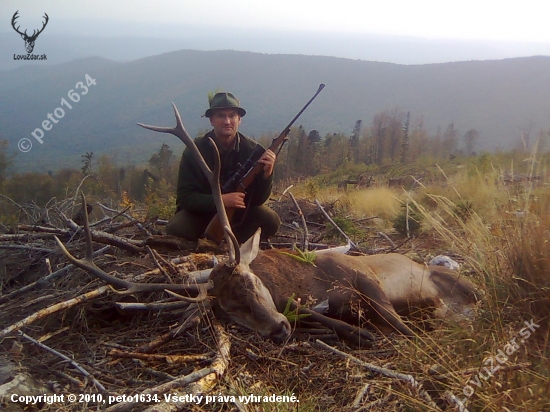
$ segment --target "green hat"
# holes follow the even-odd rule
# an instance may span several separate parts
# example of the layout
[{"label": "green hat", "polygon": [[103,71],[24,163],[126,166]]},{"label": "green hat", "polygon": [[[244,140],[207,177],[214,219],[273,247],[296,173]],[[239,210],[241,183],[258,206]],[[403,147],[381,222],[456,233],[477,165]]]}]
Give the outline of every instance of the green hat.
[{"label": "green hat", "polygon": [[246,113],[244,109],[239,106],[239,100],[235,98],[232,93],[224,92],[220,92],[215,94],[215,95],[210,102],[210,108],[205,112],[204,116],[209,118],[212,114],[213,110],[220,109],[236,109],[242,118]]}]

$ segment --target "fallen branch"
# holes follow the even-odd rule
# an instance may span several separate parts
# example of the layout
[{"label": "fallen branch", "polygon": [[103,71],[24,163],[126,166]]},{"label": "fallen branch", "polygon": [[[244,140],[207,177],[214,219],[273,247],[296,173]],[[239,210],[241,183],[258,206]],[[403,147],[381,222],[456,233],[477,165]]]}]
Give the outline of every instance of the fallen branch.
[{"label": "fallen branch", "polygon": [[118,309],[122,310],[131,311],[141,310],[148,311],[154,311],[159,310],[166,311],[177,310],[187,308],[190,304],[184,301],[175,301],[171,302],[154,302],[150,303],[128,302],[116,302],[115,305]]},{"label": "fallen branch", "polygon": [[368,383],[363,386],[363,387],[359,389],[353,402],[351,406],[353,408],[358,408],[365,395],[367,395],[371,385],[372,384]]},{"label": "fallen branch", "polygon": [[[42,287],[46,285],[46,284],[63,275],[70,270],[75,267],[72,263],[63,268],[44,277],[30,284],[20,288],[6,295],[0,297],[0,304],[1,304],[22,294],[37,287]],[[93,258],[109,250],[110,246],[105,246],[92,254]]]},{"label": "fallen branch", "polygon": [[294,196],[291,192],[288,192],[289,195],[296,208],[301,219],[302,224],[303,228],[303,238],[301,246],[301,250],[303,251],[307,251],[308,249],[308,230],[306,221],[303,213],[299,205]]},{"label": "fallen branch", "polygon": [[[41,233],[34,232],[30,233],[6,234],[0,234],[0,241],[4,241],[11,242],[16,241],[25,242],[29,242],[36,239],[53,239],[56,235],[53,233]],[[69,236],[70,232],[66,230],[62,236]]]},{"label": "fallen branch", "polygon": [[80,372],[85,376],[91,380],[97,388],[102,392],[106,392],[105,387],[99,382],[89,373],[75,361],[69,358],[61,353],[38,341],[27,335],[23,332],[19,330],[19,334],[26,339],[30,341],[37,346],[48,351],[49,352],[67,361],[72,365]]},{"label": "fallen branch", "polygon": [[59,236],[64,236],[70,234],[70,231],[67,229],[63,229],[51,227],[36,225],[20,224],[16,226],[16,230],[19,231],[33,232],[50,233],[55,234]]},{"label": "fallen branch", "polygon": [[397,247],[393,241],[384,233],[382,232],[378,232],[378,235],[382,237],[387,241],[389,242],[393,250],[397,249]]},{"label": "fallen branch", "polygon": [[68,309],[69,308],[96,298],[111,291],[111,286],[103,286],[99,288],[71,299],[40,310],[10,326],[1,331],[0,332],[0,339],[1,339],[22,328],[38,320],[64,309]]},{"label": "fallen branch", "polygon": [[60,250],[50,249],[45,248],[36,246],[26,245],[18,245],[10,244],[4,245],[0,244],[0,249],[17,250],[26,250],[40,252],[50,253],[52,254],[61,253],[61,251]]},{"label": "fallen branch", "polygon": [[353,249],[358,250],[359,250],[359,248],[351,239],[334,221],[328,214],[324,209],[317,199],[315,199],[315,202],[321,211],[324,215],[329,221],[344,237],[347,241],[352,247]]},{"label": "fallen branch", "polygon": [[146,353],[150,353],[155,350],[156,350],[183,332],[196,326],[200,323],[201,318],[198,316],[192,316],[192,315],[188,317],[179,325],[168,332],[152,341],[145,344],[141,346],[136,349],[137,352]]},{"label": "fallen branch", "polygon": [[142,253],[144,250],[145,242],[128,239],[113,235],[102,231],[94,230],[90,230],[93,241],[118,247],[118,248],[137,254]]},{"label": "fallen branch", "polygon": [[160,273],[165,279],[169,279],[172,284],[173,280],[164,269],[160,263],[158,258],[157,257],[158,254],[155,254],[153,248],[152,250],[149,246],[146,246],[147,253],[148,252]]},{"label": "fallen branch", "polygon": [[[98,203],[101,208],[108,211],[116,214],[113,218],[113,219],[119,216],[122,216],[126,218],[131,221],[132,221],[136,220],[129,215],[124,212],[128,209],[128,207],[122,211],[118,211],[114,209],[112,209],[100,203]],[[147,236],[152,236],[151,232],[146,229],[140,222],[136,222],[136,226],[141,230],[145,232]]]},{"label": "fallen branch", "polygon": [[441,411],[441,409],[436,405],[427,392],[423,389],[421,384],[411,375],[400,373],[369,363],[363,361],[337,349],[317,339],[316,343],[325,348],[371,371],[393,379],[396,379],[404,382],[417,391],[421,398],[434,410]]},{"label": "fallen branch", "polygon": [[[34,239],[52,239],[56,236],[64,238],[75,235],[80,229],[71,219],[67,219],[75,225],[76,231],[65,229],[60,229],[50,228],[32,225],[26,225],[29,229],[28,233],[7,234],[0,234],[0,241],[12,242],[15,241],[28,242]],[[145,240],[139,240],[128,239],[98,230],[91,230],[92,238],[95,242],[114,246],[132,253],[142,253],[146,244],[149,243]]]},{"label": "fallen branch", "polygon": [[218,352],[211,365],[214,373],[207,375],[195,383],[190,389],[190,393],[205,393],[213,389],[217,381],[217,379],[222,377],[229,364],[231,344],[229,337],[222,326],[217,319],[213,318],[212,321],[212,325],[218,348]]},{"label": "fallen branch", "polygon": [[171,364],[184,363],[200,361],[204,361],[212,358],[212,354],[201,354],[179,355],[147,354],[149,353],[135,352],[124,352],[120,350],[116,349],[112,349],[109,353],[110,356],[117,358],[129,358],[152,361],[162,361]]},{"label": "fallen branch", "polygon": [[[140,395],[147,395],[162,394],[174,390],[174,389],[183,387],[213,373],[215,369],[212,367],[208,367],[199,370],[171,381],[143,391]],[[137,405],[132,402],[122,402],[106,409],[107,412],[123,412],[132,410]],[[155,404],[146,410],[154,411],[163,411],[176,410],[176,404],[172,403],[163,403]],[[174,395],[180,395],[177,391]]]}]

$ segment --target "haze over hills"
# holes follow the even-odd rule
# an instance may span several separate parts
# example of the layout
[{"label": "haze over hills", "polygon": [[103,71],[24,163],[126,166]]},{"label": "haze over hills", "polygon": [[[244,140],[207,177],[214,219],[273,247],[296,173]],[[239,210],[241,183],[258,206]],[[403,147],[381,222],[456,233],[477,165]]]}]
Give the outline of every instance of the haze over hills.
[{"label": "haze over hills", "polygon": [[[241,126],[243,133],[254,136],[280,131],[323,82],[328,86],[298,121],[307,130],[317,129],[323,135],[334,132],[350,133],[358,118],[368,126],[377,112],[397,107],[410,112],[413,120],[422,116],[427,130],[432,133],[452,122],[462,135],[471,128],[481,132],[478,149],[510,148],[519,142],[520,131],[529,128],[534,132],[550,128],[550,113],[547,102],[550,91],[550,57],[539,57],[407,66],[330,57],[294,55],[276,55],[231,51],[203,51],[182,50],[122,63],[102,58],[86,58],[54,66],[33,65],[0,73],[0,139],[8,139],[13,150],[21,138],[30,138],[34,146],[31,151],[17,155],[16,171],[39,171],[54,170],[66,164],[76,166],[80,165],[80,156],[86,152],[117,154],[119,162],[144,162],[164,141],[177,151],[183,145],[173,136],[163,137],[135,126],[137,122],[167,126],[175,124],[170,102],[175,102],[191,136],[209,127],[208,119],[200,119],[207,106],[206,93],[218,88],[234,92],[248,112]],[[51,130],[44,132],[43,144],[39,144],[30,134],[57,108],[79,81],[85,82],[86,73],[98,82],[72,106]]]},{"label": "haze over hills", "polygon": [[[81,58],[96,56],[119,61],[128,61],[172,51],[187,49],[206,51],[231,50],[278,54],[297,54],[327,56],[403,64],[423,64],[475,60],[488,60],[539,55],[550,55],[550,43],[484,40],[432,39],[418,37],[359,33],[335,33],[319,31],[301,31],[290,28],[274,30],[243,28],[229,28],[204,25],[141,23],[89,19],[67,20],[52,17],[49,25],[36,41],[35,54],[46,53],[48,58],[42,65],[59,64]],[[13,59],[13,54],[24,54],[24,43],[18,34],[7,25],[0,27],[0,70],[7,70],[33,63]],[[39,18],[35,23],[40,27]]]}]

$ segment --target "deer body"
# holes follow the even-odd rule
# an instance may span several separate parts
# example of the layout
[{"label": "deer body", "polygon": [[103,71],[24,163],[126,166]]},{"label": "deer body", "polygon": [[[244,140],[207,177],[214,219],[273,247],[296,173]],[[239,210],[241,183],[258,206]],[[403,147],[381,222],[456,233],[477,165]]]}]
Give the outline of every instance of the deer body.
[{"label": "deer body", "polygon": [[[279,334],[283,330],[269,320],[273,318],[273,307],[268,311],[256,302],[272,301],[277,311],[282,313],[291,295],[301,299],[302,304],[328,302],[328,308],[324,311],[325,315],[351,323],[361,323],[358,313],[360,307],[363,317],[375,323],[389,326],[406,336],[414,336],[414,332],[402,322],[400,314],[407,314],[413,308],[435,308],[436,317],[469,316],[479,296],[473,283],[449,269],[437,266],[427,266],[419,264],[400,254],[393,254],[366,256],[350,256],[335,252],[319,254],[314,265],[302,262],[277,250],[268,250],[259,253],[251,262],[247,271],[257,278],[254,282],[244,282],[234,272],[229,276],[223,276],[223,264],[214,269],[210,277],[214,284],[213,294],[221,307],[235,321],[266,336],[278,339],[285,338]],[[254,289],[253,284],[262,284]]]}]

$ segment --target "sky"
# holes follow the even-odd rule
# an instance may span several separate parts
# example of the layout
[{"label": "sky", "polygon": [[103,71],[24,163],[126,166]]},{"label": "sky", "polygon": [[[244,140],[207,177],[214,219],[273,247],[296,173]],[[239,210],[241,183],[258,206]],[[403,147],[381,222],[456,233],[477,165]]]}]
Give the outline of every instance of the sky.
[{"label": "sky", "polygon": [[[177,24],[200,25],[206,27],[253,29],[320,31],[347,33],[362,33],[417,37],[429,39],[463,39],[541,42],[550,44],[550,26],[548,22],[548,0],[375,0],[234,0],[228,1],[204,0],[0,0],[0,18],[9,24],[0,25],[0,32],[9,30],[14,11],[19,10],[19,22],[22,27],[40,27],[44,11],[57,20],[107,19],[121,23]],[[137,32],[130,24],[120,24],[122,34],[150,36],[144,24]]]}]

